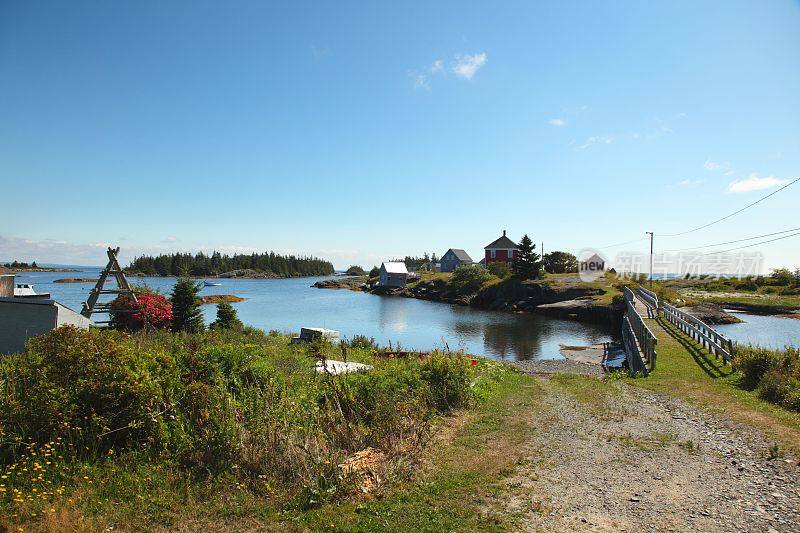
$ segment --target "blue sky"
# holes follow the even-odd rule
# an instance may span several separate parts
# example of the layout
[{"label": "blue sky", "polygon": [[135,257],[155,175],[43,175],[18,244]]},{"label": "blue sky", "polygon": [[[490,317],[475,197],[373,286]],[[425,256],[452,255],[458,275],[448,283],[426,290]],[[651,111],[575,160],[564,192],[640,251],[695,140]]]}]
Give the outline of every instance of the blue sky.
[{"label": "blue sky", "polygon": [[[105,243],[122,246],[124,257],[161,250],[286,251],[317,254],[344,268],[352,262],[369,266],[391,256],[464,248],[475,257],[506,228],[513,239],[526,232],[548,249],[577,250],[644,237],[645,230],[656,231],[656,247],[679,248],[726,241],[797,227],[800,183],[723,223],[682,237],[659,238],[721,217],[800,175],[800,5],[796,2],[521,2],[287,3],[284,7],[263,2],[4,2],[0,3],[0,181],[5,192],[0,220],[0,259],[101,263]],[[800,266],[800,237],[760,247],[768,266]],[[621,248],[645,251],[645,241]]]}]

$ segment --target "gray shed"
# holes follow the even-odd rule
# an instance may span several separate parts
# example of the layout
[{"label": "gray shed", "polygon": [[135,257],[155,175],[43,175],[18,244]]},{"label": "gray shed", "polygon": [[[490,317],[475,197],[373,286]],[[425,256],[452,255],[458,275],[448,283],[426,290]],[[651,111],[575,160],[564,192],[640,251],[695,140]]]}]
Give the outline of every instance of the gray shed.
[{"label": "gray shed", "polygon": [[402,287],[406,285],[408,277],[408,271],[404,262],[383,262],[380,269],[379,285],[383,287]]},{"label": "gray shed", "polygon": [[470,256],[462,249],[453,249],[451,248],[441,257],[440,262],[441,266],[440,267],[441,272],[453,272],[458,266],[475,264]]},{"label": "gray shed", "polygon": [[0,297],[0,354],[17,353],[23,351],[27,340],[32,337],[46,332],[63,325],[72,325],[82,329],[88,329],[93,322],[72,310],[51,299],[39,298]]}]

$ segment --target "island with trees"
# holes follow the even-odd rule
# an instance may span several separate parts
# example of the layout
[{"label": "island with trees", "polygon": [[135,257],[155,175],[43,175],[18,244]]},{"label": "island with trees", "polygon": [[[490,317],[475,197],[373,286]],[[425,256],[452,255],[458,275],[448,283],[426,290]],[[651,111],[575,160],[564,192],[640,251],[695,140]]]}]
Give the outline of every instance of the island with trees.
[{"label": "island with trees", "polygon": [[321,276],[334,274],[334,267],[330,262],[319,258],[277,254],[272,252],[226,255],[216,251],[209,255],[199,252],[195,254],[185,253],[162,254],[157,256],[142,256],[135,258],[125,270],[127,274],[149,276],[176,276],[187,275],[195,277],[252,278],[279,278]]}]

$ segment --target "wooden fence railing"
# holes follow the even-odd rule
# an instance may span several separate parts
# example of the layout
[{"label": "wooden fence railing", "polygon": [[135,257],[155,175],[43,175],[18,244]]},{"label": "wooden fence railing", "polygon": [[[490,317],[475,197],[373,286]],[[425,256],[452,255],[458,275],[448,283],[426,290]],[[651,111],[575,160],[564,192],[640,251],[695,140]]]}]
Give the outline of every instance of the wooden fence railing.
[{"label": "wooden fence railing", "polygon": [[638,295],[641,301],[647,306],[648,310],[648,318],[657,318],[659,308],[659,304],[658,297],[655,293],[641,286],[638,290]]},{"label": "wooden fence railing", "polygon": [[649,371],[654,371],[656,364],[656,355],[657,339],[637,311],[632,301],[626,301],[627,313],[627,317],[638,344],[643,361]]},{"label": "wooden fence railing", "polygon": [[622,326],[622,335],[623,347],[625,352],[627,365],[630,372],[639,372],[645,377],[650,373],[641,354],[629,317],[627,315],[623,317]]},{"label": "wooden fence railing", "polygon": [[669,304],[661,301],[661,309],[666,319],[674,324],[685,333],[691,337],[717,356],[722,356],[726,363],[730,362],[734,355],[733,342],[728,338],[718,332],[697,318],[676,308]]}]

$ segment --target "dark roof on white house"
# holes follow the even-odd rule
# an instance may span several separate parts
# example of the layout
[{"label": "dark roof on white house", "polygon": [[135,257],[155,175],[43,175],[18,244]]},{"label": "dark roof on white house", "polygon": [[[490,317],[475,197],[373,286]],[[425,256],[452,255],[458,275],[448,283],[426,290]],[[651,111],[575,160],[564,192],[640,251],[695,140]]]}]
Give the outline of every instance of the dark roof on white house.
[{"label": "dark roof on white house", "polygon": [[496,240],[485,247],[485,249],[518,249],[518,246],[506,236],[506,231],[504,230],[502,236]]},{"label": "dark roof on white house", "polygon": [[[463,262],[473,262],[472,258],[462,249],[452,249],[452,248],[448,250],[448,252],[452,251],[456,258]],[[447,252],[444,254],[447,255]]]}]

